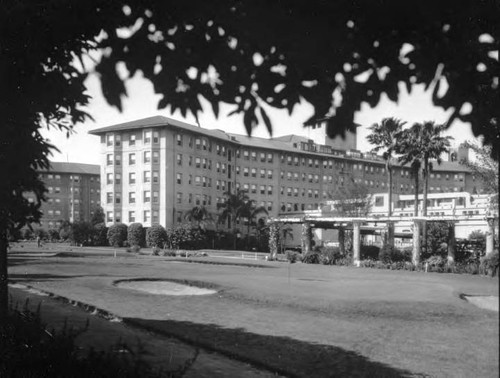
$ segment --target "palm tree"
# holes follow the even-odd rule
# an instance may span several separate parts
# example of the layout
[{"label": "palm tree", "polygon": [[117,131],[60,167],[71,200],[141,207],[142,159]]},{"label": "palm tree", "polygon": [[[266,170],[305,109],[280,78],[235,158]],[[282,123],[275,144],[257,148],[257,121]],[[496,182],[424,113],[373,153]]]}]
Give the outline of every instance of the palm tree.
[{"label": "palm tree", "polygon": [[250,226],[254,223],[253,221],[259,214],[263,214],[267,216],[268,216],[268,212],[264,206],[259,206],[257,207],[254,200],[247,200],[240,209],[239,214],[240,217],[243,217],[248,219],[248,227],[247,234],[249,237],[250,233]]},{"label": "palm tree", "polygon": [[184,219],[195,223],[199,229],[205,229],[207,225],[214,222],[213,218],[209,211],[202,205],[197,205],[190,210],[185,214]]},{"label": "palm tree", "polygon": [[[449,150],[451,137],[447,136],[444,137],[440,135],[445,129],[445,125],[437,125],[432,121],[428,121],[421,123],[415,123],[412,127],[402,134],[402,142],[400,146],[400,151],[404,155],[399,159],[403,163],[411,163],[413,170],[422,169],[423,188],[422,216],[427,216],[427,207],[428,185],[429,174],[432,170],[433,166],[433,159],[439,164],[441,163],[441,155]],[[427,233],[427,226],[424,221],[422,245],[426,247]],[[415,209],[418,205],[418,187],[416,184],[416,188]],[[418,174],[415,176],[418,181]],[[414,214],[418,215],[416,210]]]},{"label": "palm tree", "polygon": [[385,165],[388,175],[388,216],[392,216],[392,207],[393,175],[392,162],[393,154],[397,152],[399,140],[398,137],[402,131],[402,127],[407,123],[395,118],[384,118],[379,124],[375,124],[370,127],[371,133],[366,137],[369,143],[376,146],[371,150],[376,153],[383,149],[384,151],[382,155],[386,163]]},{"label": "palm tree", "polygon": [[223,211],[219,214],[218,221],[219,223],[223,223],[227,221],[227,225],[229,229],[233,228],[234,244],[235,249],[236,247],[236,235],[237,231],[235,227],[236,220],[241,218],[241,215],[245,205],[249,200],[249,198],[246,191],[238,189],[234,194],[228,191],[224,193],[225,201],[217,204],[217,208]]},{"label": "palm tree", "polygon": [[427,217],[427,205],[428,183],[429,175],[433,168],[432,161],[436,161],[439,165],[442,162],[441,155],[449,150],[450,144],[451,136],[440,136],[445,129],[445,125],[436,125],[434,121],[427,121],[423,123],[416,123],[408,130],[404,133],[403,141],[400,147],[403,154],[400,160],[403,163],[411,163],[413,169],[421,168],[423,181],[423,196],[422,215]]}]

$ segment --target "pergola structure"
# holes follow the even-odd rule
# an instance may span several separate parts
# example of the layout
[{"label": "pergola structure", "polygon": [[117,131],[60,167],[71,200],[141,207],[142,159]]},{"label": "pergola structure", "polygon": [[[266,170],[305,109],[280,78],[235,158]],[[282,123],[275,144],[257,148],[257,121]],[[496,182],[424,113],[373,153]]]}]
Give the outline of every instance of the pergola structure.
[{"label": "pergola structure", "polygon": [[[448,262],[453,264],[455,257],[456,244],[455,235],[455,223],[467,220],[469,217],[460,215],[450,216],[410,217],[403,218],[394,216],[390,217],[353,217],[310,215],[306,215],[301,217],[280,217],[268,219],[268,223],[272,226],[280,223],[289,224],[302,224],[302,238],[301,242],[303,255],[311,250],[312,234],[312,228],[335,229],[339,230],[339,245],[341,252],[345,252],[344,241],[344,234],[347,227],[352,228],[353,232],[353,264],[358,265],[360,261],[361,241],[361,232],[363,225],[376,224],[380,223],[385,225],[385,242],[394,245],[394,235],[390,234],[390,230],[394,230],[394,224],[404,221],[409,221],[413,222],[413,244],[412,263],[417,265],[420,261],[421,239],[421,231],[425,222],[442,222],[444,221],[448,223]],[[488,224],[488,231],[486,234],[486,254],[492,253],[494,249],[494,228],[495,220],[499,216],[489,215],[485,217]],[[277,233],[273,232],[269,237],[277,239]],[[270,245],[277,245],[277,240],[271,240]],[[273,256],[278,251],[270,251]]]}]

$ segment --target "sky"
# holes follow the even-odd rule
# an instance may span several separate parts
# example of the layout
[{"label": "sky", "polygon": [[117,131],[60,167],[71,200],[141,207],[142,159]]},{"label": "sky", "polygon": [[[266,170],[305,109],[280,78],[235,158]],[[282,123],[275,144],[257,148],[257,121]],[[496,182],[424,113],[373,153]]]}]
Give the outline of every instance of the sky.
[{"label": "sky", "polygon": [[[85,83],[89,94],[92,98],[85,109],[95,120],[75,125],[75,132],[67,139],[65,133],[55,130],[43,130],[42,134],[61,151],[52,153],[49,160],[56,161],[101,164],[99,137],[87,134],[90,130],[151,116],[161,115],[196,124],[195,118],[191,116],[183,118],[179,112],[173,114],[167,109],[158,110],[157,105],[160,95],[155,95],[151,84],[138,73],[126,82],[128,97],[124,98],[122,113],[107,104],[102,95],[97,74],[91,72]],[[447,111],[433,106],[431,99],[431,90],[425,92],[423,86],[416,86],[409,95],[405,87],[400,86],[401,93],[399,103],[393,103],[384,94],[378,105],[372,109],[365,103],[356,114],[354,121],[361,125],[358,129],[358,150],[368,151],[373,147],[365,140],[369,132],[368,127],[386,117],[395,117],[407,122],[408,127],[417,122],[432,120],[440,124],[447,120],[452,110]],[[303,123],[314,113],[311,104],[304,103],[296,107],[290,116],[287,111],[270,109],[268,113],[273,125],[273,136],[292,134],[308,136],[308,129],[303,127]],[[205,112],[199,117],[200,126],[209,129],[218,129],[237,134],[246,134],[241,115],[224,116],[233,109],[229,105],[221,106],[219,118],[215,118],[208,103],[203,103]],[[457,145],[466,140],[475,140],[469,125],[455,121],[445,134],[455,137],[451,145]],[[270,135],[263,123],[254,128],[252,135],[266,138]]]}]

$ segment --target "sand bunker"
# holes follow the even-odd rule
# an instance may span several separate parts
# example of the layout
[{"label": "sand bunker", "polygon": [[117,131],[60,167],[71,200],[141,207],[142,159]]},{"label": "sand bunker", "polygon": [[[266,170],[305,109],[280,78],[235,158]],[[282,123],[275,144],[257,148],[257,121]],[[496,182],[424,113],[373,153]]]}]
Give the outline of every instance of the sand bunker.
[{"label": "sand bunker", "polygon": [[217,293],[217,291],[212,289],[201,288],[193,286],[185,285],[168,281],[154,281],[138,280],[136,281],[125,281],[117,282],[116,286],[121,288],[145,292],[150,294],[163,295],[185,296],[202,295],[209,295]]},{"label": "sand bunker", "polygon": [[499,297],[497,296],[491,296],[471,295],[463,295],[463,298],[474,305],[481,308],[499,312]]}]

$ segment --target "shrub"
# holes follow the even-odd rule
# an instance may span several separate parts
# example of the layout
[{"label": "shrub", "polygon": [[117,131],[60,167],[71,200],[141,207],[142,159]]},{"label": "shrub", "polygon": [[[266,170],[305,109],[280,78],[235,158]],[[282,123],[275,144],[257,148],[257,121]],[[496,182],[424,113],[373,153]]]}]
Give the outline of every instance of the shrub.
[{"label": "shrub", "polygon": [[117,247],[122,247],[127,238],[127,227],[125,224],[121,223],[117,223],[108,228],[107,238],[110,246]]},{"label": "shrub", "polygon": [[288,262],[289,261],[290,263],[294,263],[298,260],[299,254],[296,252],[291,250],[287,250],[286,252],[285,250],[285,256]]},{"label": "shrub", "polygon": [[338,247],[324,247],[320,249],[320,263],[326,265],[335,265],[337,260],[341,258],[342,256]]},{"label": "shrub", "polygon": [[447,255],[448,229],[448,223],[444,221],[437,222],[427,222],[427,241],[426,250],[422,254],[422,259],[424,260],[434,255],[439,255],[443,257]]},{"label": "shrub", "polygon": [[302,257],[302,261],[303,263],[312,264],[319,264],[320,262],[320,252],[313,250],[314,251],[310,251],[307,253]]},{"label": "shrub", "polygon": [[384,263],[403,262],[412,262],[412,253],[411,249],[406,249],[400,250],[390,245],[386,244],[381,248],[378,256],[378,260]]},{"label": "shrub", "polygon": [[92,244],[95,246],[106,246],[108,245],[108,241],[107,237],[108,229],[105,224],[106,223],[100,223],[93,226],[92,235]]},{"label": "shrub", "polygon": [[90,222],[80,221],[82,222],[76,222],[72,224],[71,228],[71,232],[69,238],[71,242],[77,245],[81,245],[88,244],[92,238],[93,228]]},{"label": "shrub", "polygon": [[163,247],[166,242],[167,238],[167,234],[165,229],[163,226],[159,225],[154,225],[147,229],[146,233],[146,237],[147,245],[150,247],[155,247],[159,248]]},{"label": "shrub", "polygon": [[367,259],[377,260],[379,257],[380,249],[378,246],[370,245],[362,245],[361,248],[360,252],[360,256],[362,260]]},{"label": "shrub", "polygon": [[40,237],[38,238],[42,239],[42,240],[47,238],[47,231],[45,229],[41,228],[38,228],[34,230],[34,234],[35,238]]},{"label": "shrub", "polygon": [[127,233],[127,240],[129,245],[133,247],[135,246],[139,247],[143,247],[145,244],[145,234],[144,229],[141,223],[133,223],[128,226]]},{"label": "shrub", "polygon": [[499,253],[498,251],[494,251],[481,259],[481,266],[485,274],[489,274],[491,277],[495,277],[497,275],[499,266]]},{"label": "shrub", "polygon": [[48,237],[50,241],[55,241],[59,240],[60,236],[58,230],[54,229],[49,229],[48,232]]}]

